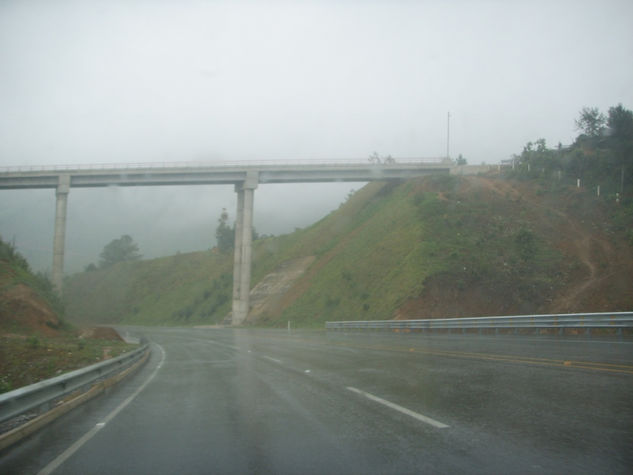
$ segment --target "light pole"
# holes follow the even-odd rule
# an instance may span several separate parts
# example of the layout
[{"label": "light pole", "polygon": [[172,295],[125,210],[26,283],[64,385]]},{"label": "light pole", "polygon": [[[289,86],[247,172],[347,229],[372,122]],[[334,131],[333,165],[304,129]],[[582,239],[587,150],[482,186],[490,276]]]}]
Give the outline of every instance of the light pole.
[{"label": "light pole", "polygon": [[450,159],[450,112],[448,112],[447,117],[447,138],[446,151],[446,155],[447,159]]}]

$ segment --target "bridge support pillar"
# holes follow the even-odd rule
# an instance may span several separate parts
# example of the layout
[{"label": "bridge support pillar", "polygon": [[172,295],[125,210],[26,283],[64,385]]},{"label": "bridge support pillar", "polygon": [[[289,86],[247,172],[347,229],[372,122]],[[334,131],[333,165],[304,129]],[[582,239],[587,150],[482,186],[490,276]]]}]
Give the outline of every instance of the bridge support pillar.
[{"label": "bridge support pillar", "polygon": [[233,289],[232,316],[232,325],[240,325],[245,321],[249,311],[250,305],[249,297],[251,274],[253,222],[254,191],[258,185],[258,172],[248,172],[245,181],[235,186],[237,194],[237,207],[235,233]]},{"label": "bridge support pillar", "polygon": [[56,191],[56,208],[54,230],[53,255],[52,272],[52,282],[56,291],[61,295],[63,288],[63,273],[64,261],[65,239],[66,220],[67,208],[67,200],[70,188],[70,175],[60,175]]}]

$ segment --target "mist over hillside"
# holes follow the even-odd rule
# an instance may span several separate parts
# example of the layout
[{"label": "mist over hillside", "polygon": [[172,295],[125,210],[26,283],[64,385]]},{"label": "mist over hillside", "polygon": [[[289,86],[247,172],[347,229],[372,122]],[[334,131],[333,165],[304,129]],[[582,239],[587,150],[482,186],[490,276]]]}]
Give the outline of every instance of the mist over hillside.
[{"label": "mist over hillside", "polygon": [[[69,274],[83,270],[89,264],[98,262],[99,254],[107,243],[124,234],[131,235],[139,245],[141,254],[147,259],[209,249],[215,245],[215,228],[223,208],[227,210],[231,222],[235,219],[236,197],[232,186],[197,186],[141,187],[137,188],[113,187],[98,189],[72,188],[68,201],[65,271]],[[310,184],[260,185],[255,193],[254,226],[260,234],[275,235],[291,232],[296,228],[309,225],[337,207],[351,190],[363,186],[356,183],[333,183],[329,184]],[[51,268],[52,258],[55,197],[53,190],[2,190],[2,204],[0,208],[0,231],[7,240],[14,241],[17,248],[37,271],[47,271]]]}]

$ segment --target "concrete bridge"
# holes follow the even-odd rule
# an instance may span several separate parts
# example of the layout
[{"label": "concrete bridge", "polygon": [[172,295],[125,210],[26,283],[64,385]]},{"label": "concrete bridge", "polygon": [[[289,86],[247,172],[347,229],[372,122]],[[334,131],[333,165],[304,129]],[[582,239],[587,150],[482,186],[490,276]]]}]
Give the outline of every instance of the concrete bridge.
[{"label": "concrete bridge", "polygon": [[0,169],[0,189],[28,189],[47,188],[54,189],[56,194],[56,208],[53,250],[52,280],[56,290],[62,292],[67,201],[71,187],[142,186],[234,184],[237,195],[237,206],[235,236],[232,324],[239,325],[244,321],[249,311],[249,298],[251,271],[252,235],[254,192],[259,184],[274,183],[358,182],[408,179],[431,174],[449,174],[453,162],[438,160],[413,159],[388,163],[373,163],[366,161],[295,162],[288,164],[273,164],[269,162],[245,162],[221,164],[198,163],[101,165],[80,165],[37,167],[12,167]]}]

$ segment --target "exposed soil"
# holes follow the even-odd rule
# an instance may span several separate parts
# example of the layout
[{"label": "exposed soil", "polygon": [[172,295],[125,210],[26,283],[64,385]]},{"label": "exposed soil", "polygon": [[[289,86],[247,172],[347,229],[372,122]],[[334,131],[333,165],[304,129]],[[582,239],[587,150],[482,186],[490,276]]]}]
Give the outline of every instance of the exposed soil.
[{"label": "exposed soil", "polygon": [[29,287],[23,284],[18,284],[5,291],[0,297],[0,334],[5,333],[17,333],[26,332],[51,337],[58,336],[60,333],[59,329],[60,323],[59,319],[44,300],[39,296]]},{"label": "exposed soil", "polygon": [[284,262],[273,272],[265,276],[250,292],[250,298],[251,308],[248,315],[248,322],[253,322],[263,317],[268,314],[276,314],[279,310],[280,302],[284,295],[304,273],[309,266],[314,262],[315,256],[309,256],[307,257],[299,258]]},{"label": "exposed soil", "polygon": [[117,331],[112,328],[108,327],[93,327],[80,330],[79,334],[79,338],[87,338],[103,340],[118,341],[124,341]]},{"label": "exposed soil", "polygon": [[84,329],[78,332],[63,325],[44,299],[28,286],[23,284],[9,285],[7,279],[2,279],[6,289],[0,294],[0,393],[8,391],[110,358],[129,350],[132,346],[125,343],[118,333],[113,328],[101,327]]}]

